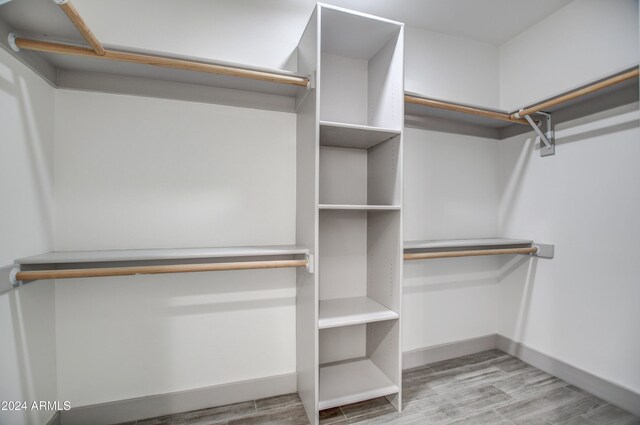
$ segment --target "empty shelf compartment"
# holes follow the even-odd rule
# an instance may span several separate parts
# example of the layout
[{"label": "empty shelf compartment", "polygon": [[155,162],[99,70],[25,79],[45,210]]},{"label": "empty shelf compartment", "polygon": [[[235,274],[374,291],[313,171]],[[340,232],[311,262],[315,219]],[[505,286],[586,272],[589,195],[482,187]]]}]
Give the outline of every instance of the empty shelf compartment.
[{"label": "empty shelf compartment", "polygon": [[348,298],[343,298],[327,300],[321,300],[319,308],[319,328],[323,329],[375,322],[380,321],[397,319],[400,316],[395,312],[387,308],[368,297],[352,297]]},{"label": "empty shelf compartment", "polygon": [[360,359],[323,366],[320,367],[319,378],[320,389],[319,394],[319,409],[321,410],[397,393],[399,389],[370,359]]}]

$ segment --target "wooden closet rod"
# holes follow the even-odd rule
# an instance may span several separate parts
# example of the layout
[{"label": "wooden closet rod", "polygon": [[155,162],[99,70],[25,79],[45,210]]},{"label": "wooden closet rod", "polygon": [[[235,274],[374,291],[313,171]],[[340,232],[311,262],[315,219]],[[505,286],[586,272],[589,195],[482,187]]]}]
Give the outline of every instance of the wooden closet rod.
[{"label": "wooden closet rod", "polygon": [[33,40],[17,37],[15,41],[16,46],[21,49],[85,57],[149,65],[191,71],[251,79],[298,86],[306,88],[309,82],[309,78],[240,68],[181,59],[172,58],[146,54],[125,52],[106,49],[103,55],[99,55],[93,50],[89,48],[58,43]]},{"label": "wooden closet rod", "polygon": [[529,107],[520,110],[510,115],[512,119],[520,118],[529,115],[577,98],[597,91],[620,83],[631,79],[638,78],[640,74],[639,68],[635,68],[621,74],[610,77],[598,82],[545,101],[539,103]]},{"label": "wooden closet rod", "polygon": [[410,95],[405,95],[405,102],[408,103],[420,105],[442,109],[476,115],[487,118],[510,122],[525,125],[529,125],[527,121],[523,119],[510,117],[509,114],[473,107],[466,106],[453,103]]},{"label": "wooden closet rod", "polygon": [[404,260],[434,259],[441,258],[466,257],[473,256],[499,255],[510,254],[534,254],[538,252],[538,247],[527,247],[525,248],[515,248],[493,249],[476,250],[454,251],[434,252],[430,252],[408,253],[404,254]]},{"label": "wooden closet rod", "polygon": [[18,271],[15,275],[16,281],[28,281],[50,279],[62,279],[137,275],[150,274],[159,274],[216,271],[259,269],[268,269],[298,267],[307,267],[308,263],[308,259],[301,259],[297,260],[275,260],[219,263],[165,265],[123,267],[58,270]]},{"label": "wooden closet rod", "polygon": [[100,42],[92,32],[69,0],[53,0],[67,16],[84,38],[91,46],[96,54],[102,56],[105,54],[105,50]]}]

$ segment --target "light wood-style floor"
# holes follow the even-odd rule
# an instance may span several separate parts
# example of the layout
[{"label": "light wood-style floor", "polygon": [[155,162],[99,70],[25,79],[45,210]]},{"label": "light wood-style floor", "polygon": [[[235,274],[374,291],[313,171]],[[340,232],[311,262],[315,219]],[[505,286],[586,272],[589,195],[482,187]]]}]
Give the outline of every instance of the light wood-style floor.
[{"label": "light wood-style floor", "polygon": [[[640,425],[640,418],[560,380],[498,350],[492,350],[436,363],[403,372],[403,412],[397,413],[384,398],[377,399],[322,411],[320,415],[322,425],[371,424],[392,424],[403,425],[428,424],[482,425],[486,424],[507,425],[519,424],[604,425]],[[126,425],[241,425],[252,424],[307,425],[308,421],[297,394],[289,394],[275,397],[134,422]]]}]

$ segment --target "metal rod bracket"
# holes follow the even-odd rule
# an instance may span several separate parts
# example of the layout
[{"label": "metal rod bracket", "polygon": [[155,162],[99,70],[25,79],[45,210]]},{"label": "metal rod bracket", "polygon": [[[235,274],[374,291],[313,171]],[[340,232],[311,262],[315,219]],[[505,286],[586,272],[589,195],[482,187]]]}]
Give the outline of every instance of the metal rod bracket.
[{"label": "metal rod bracket", "polygon": [[308,81],[306,87],[301,90],[299,90],[296,96],[295,101],[295,110],[297,113],[305,102],[311,92],[316,86],[315,81],[315,72],[313,72],[308,76]]},{"label": "metal rod bracket", "polygon": [[313,255],[306,255],[305,257],[307,261],[307,265],[306,268],[307,272],[311,273],[312,275],[314,272],[314,268],[315,264],[314,263],[314,259]]},{"label": "metal rod bracket", "polygon": [[17,53],[18,52],[21,50],[17,45],[16,43],[16,39],[19,37],[14,33],[12,32],[8,34],[8,43],[10,47],[13,51]]},{"label": "metal rod bracket", "polygon": [[534,243],[533,246],[539,249],[537,251],[534,255],[538,257],[550,259],[554,258],[554,245],[552,244],[548,244]]},{"label": "metal rod bracket", "polygon": [[545,132],[543,133],[538,124],[532,119],[530,115],[524,115],[524,117],[541,140],[540,147],[540,153],[541,157],[550,156],[555,155],[555,135],[552,124],[551,114],[544,112],[536,112],[536,114],[542,115],[543,119],[545,122]]}]

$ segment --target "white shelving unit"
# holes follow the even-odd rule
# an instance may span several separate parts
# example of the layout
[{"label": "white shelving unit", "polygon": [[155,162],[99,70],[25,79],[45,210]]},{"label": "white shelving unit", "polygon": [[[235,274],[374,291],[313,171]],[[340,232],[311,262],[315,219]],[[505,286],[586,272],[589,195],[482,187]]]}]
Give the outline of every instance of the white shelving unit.
[{"label": "white shelving unit", "polygon": [[297,290],[297,364],[298,390],[311,424],[319,425],[319,410],[385,395],[397,409],[401,410],[401,291],[403,257],[402,226],[402,136],[404,117],[403,67],[404,61],[403,24],[318,3],[298,45],[298,73],[314,75],[314,86],[308,95],[299,92],[297,123],[297,244],[307,247],[315,262],[315,274],[298,273]]},{"label": "white shelving unit", "polygon": [[402,261],[402,136],[404,113],[403,72],[403,24],[330,6],[319,3],[306,29],[298,48],[299,72],[315,74],[315,87],[303,102],[298,114],[298,244],[311,247],[316,260],[314,280],[299,274],[298,285],[298,389],[311,423],[319,424],[318,410],[386,395],[397,409],[401,409],[401,344],[400,340]]}]

